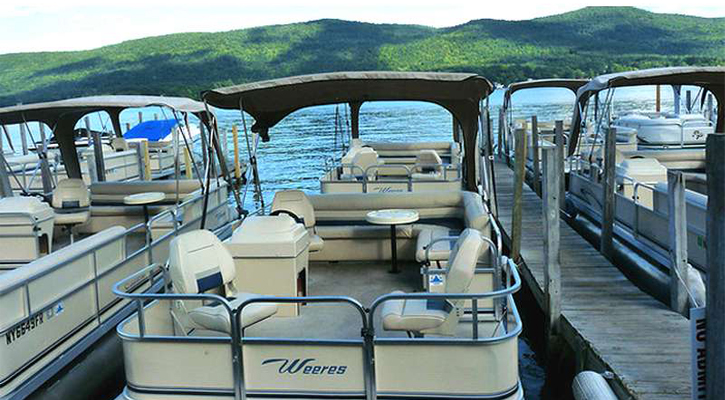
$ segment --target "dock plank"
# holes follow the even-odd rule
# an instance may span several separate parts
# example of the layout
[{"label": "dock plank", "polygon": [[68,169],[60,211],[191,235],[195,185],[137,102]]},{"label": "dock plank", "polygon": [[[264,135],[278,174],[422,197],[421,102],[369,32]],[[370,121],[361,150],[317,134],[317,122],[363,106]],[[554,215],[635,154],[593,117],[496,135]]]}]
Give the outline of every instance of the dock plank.
[{"label": "dock plank", "polygon": [[[687,320],[641,291],[572,228],[564,222],[561,226],[562,328],[562,335],[579,354],[583,354],[583,367],[601,371],[602,366],[615,374],[613,386],[618,395],[634,399],[653,400],[687,399],[691,391],[690,372],[689,324]],[[540,307],[544,305],[543,280],[544,275],[542,201],[526,184],[523,193],[523,221],[521,253],[523,261],[520,267],[522,277],[527,283]],[[513,171],[502,162],[496,161],[494,165],[495,180],[498,199],[498,220],[503,230],[504,240],[509,246],[513,204]]]}]

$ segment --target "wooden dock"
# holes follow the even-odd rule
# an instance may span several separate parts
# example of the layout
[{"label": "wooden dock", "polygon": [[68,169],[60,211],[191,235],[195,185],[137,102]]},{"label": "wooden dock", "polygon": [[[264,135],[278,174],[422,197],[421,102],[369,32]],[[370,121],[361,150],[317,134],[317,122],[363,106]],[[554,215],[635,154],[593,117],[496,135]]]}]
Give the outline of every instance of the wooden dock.
[{"label": "wooden dock", "polygon": [[[610,371],[615,375],[610,384],[620,398],[659,400],[689,399],[691,388],[689,321],[640,290],[571,227],[562,221],[561,226],[561,283],[562,289],[560,335],[575,352],[578,370]],[[542,201],[528,186],[524,184],[521,254],[523,261],[520,267],[522,277],[531,290],[539,306],[544,309],[544,293],[543,286],[544,264]],[[509,248],[512,222],[514,173],[502,161],[496,161],[494,169],[498,203],[498,219],[503,230],[504,241]]]}]

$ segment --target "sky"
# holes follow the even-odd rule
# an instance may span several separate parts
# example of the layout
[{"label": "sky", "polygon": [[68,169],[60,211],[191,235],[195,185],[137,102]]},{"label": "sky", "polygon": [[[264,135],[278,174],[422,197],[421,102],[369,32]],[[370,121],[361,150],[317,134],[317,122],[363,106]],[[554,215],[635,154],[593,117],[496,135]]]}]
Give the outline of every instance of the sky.
[{"label": "sky", "polygon": [[[571,11],[589,5],[613,5],[608,2],[585,2],[569,0],[551,2],[524,0],[506,1],[458,0],[433,1],[425,0],[373,0],[357,1],[335,0],[274,0],[260,1],[238,0],[170,1],[148,0],[125,0],[117,2],[98,0],[0,0],[0,54],[17,52],[83,50],[95,48],[132,39],[182,32],[216,32],[258,26],[306,21],[324,18],[332,18],[377,23],[418,24],[439,27],[453,26],[475,19],[488,18],[514,20],[527,19]],[[706,17],[725,17],[725,0],[694,0],[684,1],[658,0],[635,0],[626,4],[655,12],[685,14]]]}]

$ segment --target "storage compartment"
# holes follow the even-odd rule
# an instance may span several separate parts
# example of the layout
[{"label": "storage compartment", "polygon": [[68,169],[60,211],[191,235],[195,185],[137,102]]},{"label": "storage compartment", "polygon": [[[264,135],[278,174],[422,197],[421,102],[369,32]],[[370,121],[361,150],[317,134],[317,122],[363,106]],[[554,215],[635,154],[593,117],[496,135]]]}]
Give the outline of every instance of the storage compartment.
[{"label": "storage compartment", "polygon": [[[632,159],[627,159],[617,166],[617,183],[622,187],[622,194],[628,198],[634,199],[635,194],[634,189],[635,182],[624,178],[625,176],[633,179],[634,181],[652,186],[658,183],[667,182],[667,169],[654,158],[636,158]],[[637,191],[637,202],[651,209],[652,207],[652,190],[646,187],[639,187]]]},{"label": "storage compartment", "polygon": [[[226,245],[234,260],[237,273],[234,285],[238,291],[285,297],[293,297],[307,294],[307,277],[309,237],[306,228],[288,215],[279,215],[275,216],[256,216],[247,218],[235,231]],[[276,316],[297,316],[299,312],[299,304],[280,304]]]},{"label": "storage compartment", "polygon": [[51,207],[47,204],[34,197],[10,197],[0,199],[0,241],[0,263],[13,265],[27,263],[50,253],[52,249],[51,243],[54,224],[54,213]]}]

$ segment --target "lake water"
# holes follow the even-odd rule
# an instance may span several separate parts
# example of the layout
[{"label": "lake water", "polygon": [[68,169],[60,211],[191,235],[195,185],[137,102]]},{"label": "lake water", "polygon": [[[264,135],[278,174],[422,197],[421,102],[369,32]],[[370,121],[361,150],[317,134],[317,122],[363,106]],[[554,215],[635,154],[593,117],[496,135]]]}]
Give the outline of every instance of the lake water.
[{"label": "lake water", "polygon": [[[270,203],[275,192],[284,189],[301,189],[314,193],[320,190],[319,178],[323,175],[326,160],[333,158],[339,160],[341,153],[341,134],[336,132],[335,120],[336,106],[320,106],[297,111],[282,121],[269,132],[271,140],[267,143],[260,143],[257,156],[263,196],[266,204]],[[416,102],[379,102],[363,104],[360,116],[360,137],[365,141],[452,141],[452,119],[448,112],[435,104]],[[513,118],[528,118],[536,114],[541,122],[570,118],[572,114],[574,94],[564,89],[537,89],[518,92],[513,97]],[[549,399],[543,391],[545,375],[536,355],[525,339],[520,341],[520,372],[528,400]],[[654,88],[641,88],[634,90],[620,91],[620,96],[615,105],[615,113],[625,109],[648,111],[654,110]],[[228,133],[230,153],[233,148],[231,141],[231,125],[239,125],[242,159],[246,160],[246,146],[239,111],[217,110],[221,130]],[[502,102],[502,90],[496,90],[489,99],[493,126],[492,132],[496,133],[498,109]],[[91,116],[90,120],[92,129],[107,128],[111,125],[101,116]],[[172,116],[159,109],[143,109],[144,119],[153,119],[156,113],[161,118]],[[260,206],[259,198],[254,197],[250,190],[245,202],[245,209],[254,210]],[[135,124],[139,110],[127,110],[122,115],[122,122]],[[663,110],[671,110],[673,99],[668,90],[663,90]],[[10,134],[16,144],[20,143],[17,127],[9,127]],[[341,121],[345,121],[344,108],[339,106]],[[36,138],[39,137],[35,126],[31,126]],[[247,117],[247,126],[251,127],[251,119]],[[200,150],[198,142],[196,150]]]}]

